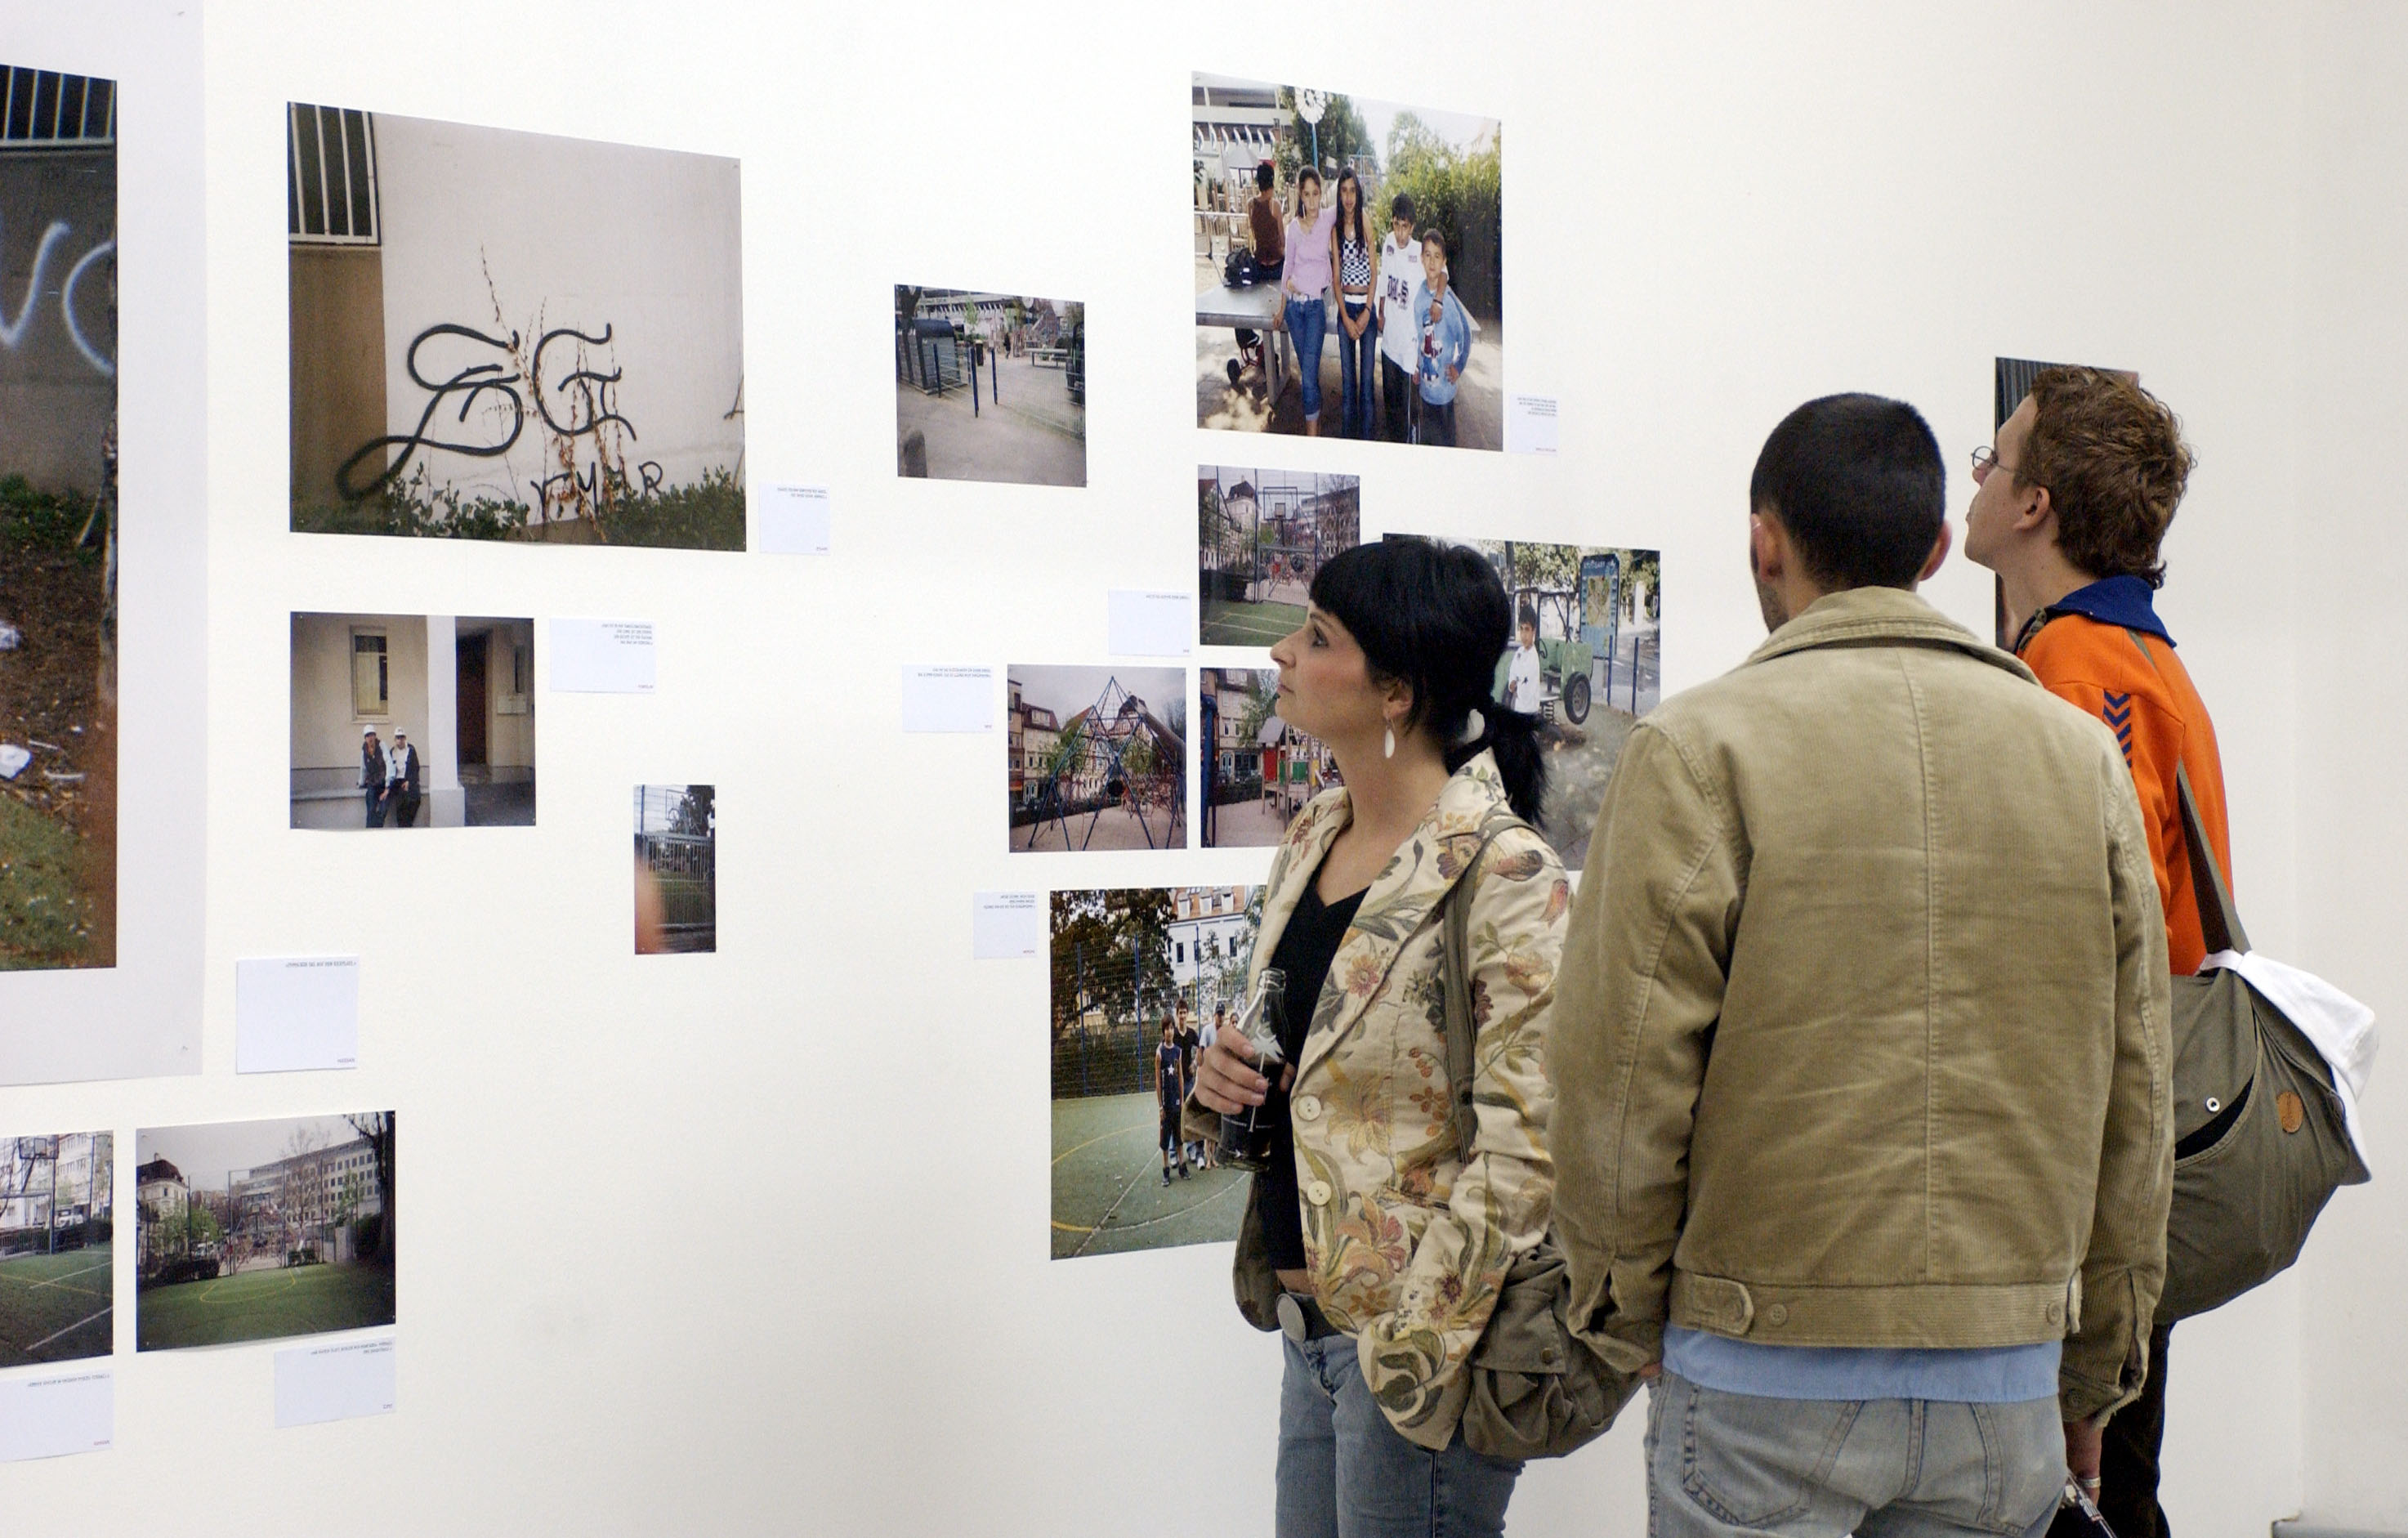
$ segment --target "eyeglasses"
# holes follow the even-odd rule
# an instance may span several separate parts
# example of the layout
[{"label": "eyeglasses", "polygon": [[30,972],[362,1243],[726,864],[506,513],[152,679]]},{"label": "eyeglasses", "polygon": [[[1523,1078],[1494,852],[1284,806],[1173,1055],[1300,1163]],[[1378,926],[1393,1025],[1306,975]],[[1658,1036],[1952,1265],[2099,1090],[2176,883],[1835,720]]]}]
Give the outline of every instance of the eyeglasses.
[{"label": "eyeglasses", "polygon": [[1993,468],[2003,468],[2013,475],[2020,476],[2020,471],[2014,467],[2005,465],[1999,457],[1993,446],[1985,445],[1972,449],[1971,455],[1971,472],[1977,482],[1985,479]]}]

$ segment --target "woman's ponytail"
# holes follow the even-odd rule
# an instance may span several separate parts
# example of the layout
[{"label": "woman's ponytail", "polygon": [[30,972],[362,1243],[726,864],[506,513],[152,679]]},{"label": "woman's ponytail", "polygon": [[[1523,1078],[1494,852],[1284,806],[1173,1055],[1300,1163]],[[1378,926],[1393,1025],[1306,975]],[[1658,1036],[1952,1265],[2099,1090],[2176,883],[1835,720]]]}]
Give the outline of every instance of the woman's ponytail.
[{"label": "woman's ponytail", "polygon": [[1546,787],[1547,765],[1539,740],[1540,725],[1538,716],[1516,712],[1492,700],[1480,709],[1484,727],[1475,737],[1450,749],[1444,758],[1451,772],[1484,750],[1492,754],[1503,782],[1509,805],[1516,815],[1535,826],[1539,821]]}]

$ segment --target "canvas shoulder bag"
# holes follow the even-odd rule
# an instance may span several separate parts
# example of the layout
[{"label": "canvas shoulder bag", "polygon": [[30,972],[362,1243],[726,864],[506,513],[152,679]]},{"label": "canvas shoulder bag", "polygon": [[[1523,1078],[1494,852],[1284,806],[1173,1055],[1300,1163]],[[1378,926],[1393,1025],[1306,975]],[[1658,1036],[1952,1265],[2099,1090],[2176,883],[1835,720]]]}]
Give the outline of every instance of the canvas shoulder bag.
[{"label": "canvas shoulder bag", "polygon": [[[2167,1273],[2156,1317],[2165,1323],[2210,1311],[2281,1272],[2295,1261],[2314,1223],[2336,1188],[2371,1178],[2349,1135],[2330,1069],[2305,1034],[2235,971],[2217,969],[2172,979],[2174,1172],[2167,1246]],[[2177,766],[2177,793],[2194,891],[2209,954],[2250,949],[2229,889],[2206,835],[2186,770]],[[2155,669],[2157,661],[2140,632],[2128,632]]]},{"label": "canvas shoulder bag", "polygon": [[[1612,1370],[1570,1330],[1570,1287],[1566,1260],[1551,1226],[1538,1245],[1515,1258],[1505,1275],[1496,1307],[1468,1362],[1471,1386],[1462,1419],[1465,1439],[1474,1451],[1496,1458],[1524,1460],[1565,1456],[1604,1433],[1639,1387],[1638,1377]],[[1443,904],[1441,965],[1452,1115],[1459,1149],[1467,1160],[1477,1144],[1473,1083],[1475,1068],[1469,954],[1469,890],[1491,842],[1507,828],[1528,825],[1501,811],[1483,826],[1481,843]]]}]

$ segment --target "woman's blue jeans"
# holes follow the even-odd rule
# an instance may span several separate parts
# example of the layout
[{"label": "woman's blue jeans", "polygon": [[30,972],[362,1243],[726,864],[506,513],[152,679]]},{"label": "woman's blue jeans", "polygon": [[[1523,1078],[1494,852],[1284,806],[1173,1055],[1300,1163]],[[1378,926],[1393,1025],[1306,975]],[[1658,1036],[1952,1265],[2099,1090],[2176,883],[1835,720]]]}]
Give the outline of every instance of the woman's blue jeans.
[{"label": "woman's blue jeans", "polygon": [[[1340,355],[1342,394],[1340,437],[1369,439],[1373,436],[1371,396],[1376,372],[1375,358],[1378,332],[1376,323],[1367,324],[1359,339],[1347,338],[1341,322],[1337,337]],[[1368,310],[1369,306],[1350,307]]]},{"label": "woman's blue jeans", "polygon": [[1318,422],[1322,402],[1320,369],[1326,322],[1325,300],[1317,296],[1308,299],[1289,299],[1285,306],[1285,323],[1293,344],[1302,388],[1302,409],[1306,422]]},{"label": "woman's blue jeans", "polygon": [[1444,1452],[1432,1452],[1406,1440],[1385,1418],[1362,1377],[1354,1337],[1337,1334],[1301,1344],[1285,1339],[1277,1469],[1276,1538],[1495,1538],[1503,1531],[1506,1510],[1522,1465],[1473,1452],[1458,1429]]}]

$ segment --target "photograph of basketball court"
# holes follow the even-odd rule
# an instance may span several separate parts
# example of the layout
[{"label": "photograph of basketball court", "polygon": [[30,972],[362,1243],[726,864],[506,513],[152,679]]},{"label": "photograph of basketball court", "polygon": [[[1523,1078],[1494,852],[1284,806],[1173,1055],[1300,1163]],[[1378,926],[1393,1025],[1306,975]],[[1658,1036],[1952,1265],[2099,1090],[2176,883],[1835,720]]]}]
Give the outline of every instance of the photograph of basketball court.
[{"label": "photograph of basketball court", "polygon": [[1312,582],[1322,562],[1358,542],[1360,525],[1359,477],[1209,464],[1197,467],[1199,640],[1204,645],[1267,648],[1302,625]]},{"label": "photograph of basketball court", "polygon": [[113,1134],[105,1131],[0,1139],[0,1369],[106,1356],[112,1350]]}]

